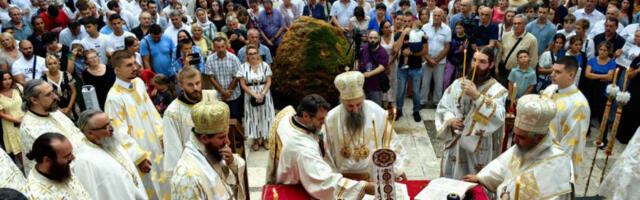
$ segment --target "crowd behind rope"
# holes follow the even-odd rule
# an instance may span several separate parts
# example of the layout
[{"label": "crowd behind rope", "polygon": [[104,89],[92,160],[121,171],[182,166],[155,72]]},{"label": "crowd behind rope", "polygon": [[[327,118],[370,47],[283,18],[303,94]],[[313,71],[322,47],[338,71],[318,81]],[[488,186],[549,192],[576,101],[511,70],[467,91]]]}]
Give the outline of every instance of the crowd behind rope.
[{"label": "crowd behind rope", "polygon": [[[490,48],[495,54],[496,66],[490,74],[509,90],[509,101],[516,101],[524,95],[539,93],[552,83],[554,63],[562,57],[574,57],[579,66],[574,83],[587,99],[591,113],[590,126],[599,127],[603,115],[611,115],[607,123],[612,123],[614,112],[605,114],[606,88],[615,78],[617,86],[631,92],[631,102],[625,105],[624,110],[639,110],[640,86],[637,75],[640,70],[640,1],[630,0],[391,0],[274,0],[195,0],[169,0],[163,1],[141,0],[79,0],[75,1],[17,0],[0,0],[0,21],[2,25],[0,37],[0,117],[2,121],[1,147],[26,174],[29,170],[24,163],[26,157],[24,135],[25,114],[33,111],[28,107],[35,102],[48,114],[47,99],[55,95],[56,109],[71,121],[78,121],[87,107],[82,91],[83,86],[90,85],[94,87],[99,107],[105,109],[108,97],[120,78],[123,64],[113,62],[114,54],[128,52],[134,59],[131,80],[140,80],[146,93],[142,98],[149,98],[161,116],[175,99],[197,99],[194,90],[181,81],[180,74],[182,69],[197,70],[202,89],[216,89],[219,99],[228,105],[231,117],[244,126],[253,151],[269,148],[269,131],[276,113],[273,102],[279,98],[271,95],[272,69],[277,49],[286,33],[298,17],[307,16],[326,21],[340,30],[350,40],[361,36],[363,44],[352,68],[365,74],[365,98],[387,109],[398,108],[398,119],[409,117],[418,123],[422,121],[419,111],[426,108],[435,108],[448,87],[478,64],[471,56],[482,48]],[[628,143],[640,122],[624,112],[617,137],[621,143]],[[412,98],[412,113],[403,113],[405,98]],[[35,87],[47,83],[52,89],[49,94]],[[38,84],[27,89],[31,80],[43,80]],[[133,160],[139,170],[148,167]]]}]

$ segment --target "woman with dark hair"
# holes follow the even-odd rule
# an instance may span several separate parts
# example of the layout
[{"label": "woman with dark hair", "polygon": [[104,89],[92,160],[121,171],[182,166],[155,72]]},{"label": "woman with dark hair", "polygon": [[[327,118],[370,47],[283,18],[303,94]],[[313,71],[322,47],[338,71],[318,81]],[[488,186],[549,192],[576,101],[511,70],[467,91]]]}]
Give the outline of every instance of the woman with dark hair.
[{"label": "woman with dark hair", "polygon": [[547,87],[551,82],[551,78],[550,76],[552,71],[552,67],[555,62],[561,57],[565,55],[564,45],[566,44],[566,39],[564,34],[559,33],[554,35],[552,48],[549,50],[544,52],[540,57],[538,62],[537,75],[538,76],[537,80],[536,91],[540,91]]},{"label": "woman with dark hair", "polygon": [[223,12],[222,6],[219,0],[213,0],[211,3],[211,10],[209,13],[209,17],[211,21],[216,26],[216,30],[221,30],[223,26],[224,27],[226,23],[225,18],[225,12]]},{"label": "woman with dark hair", "polygon": [[[382,20],[379,25],[381,38],[380,39],[380,46],[384,48],[387,52],[389,60],[388,65],[385,71],[385,75],[387,75],[389,79],[389,83],[390,87],[388,91],[383,94],[383,108],[392,107],[395,101],[395,96],[397,88],[397,63],[394,61],[396,54],[393,50],[393,45],[395,41],[393,37],[393,32],[391,22],[386,20]],[[385,102],[389,106],[384,106]]]},{"label": "woman with dark hair", "polygon": [[621,3],[619,15],[618,20],[619,18],[619,22],[626,26],[635,22],[633,16],[634,18],[634,12],[633,14],[634,7],[633,9],[634,0],[622,0]]},{"label": "woman with dark hair", "polygon": [[616,61],[610,57],[613,50],[613,44],[607,41],[603,41],[597,45],[598,55],[596,57],[589,59],[585,72],[585,77],[589,83],[590,81],[589,87],[582,91],[588,100],[590,105],[592,118],[601,119],[604,109],[604,105],[606,101],[605,90],[606,86],[612,81],[614,72],[616,67]]},{"label": "woman with dark hair", "polygon": [[234,15],[235,17],[235,6],[233,2],[233,1],[228,0],[223,2],[223,10],[225,17],[227,16]]},{"label": "woman with dark hair", "polygon": [[351,31],[357,28],[361,33],[365,33],[368,28],[369,22],[370,19],[368,15],[365,15],[364,10],[363,8],[359,6],[355,8],[353,14],[354,12],[353,17],[351,17],[349,21],[349,25],[347,29],[349,31]]},{"label": "woman with dark hair", "polygon": [[196,13],[199,9],[209,10],[211,7],[209,3],[209,1],[205,0],[197,0],[196,3],[196,4],[194,8],[194,12],[192,13]]},{"label": "woman with dark hair", "polygon": [[21,97],[22,89],[19,84],[15,84],[12,75],[8,71],[0,70],[0,78],[1,82],[0,87],[0,118],[2,122],[2,137],[4,141],[3,146],[8,154],[13,154],[18,158],[20,163],[22,163],[20,133],[20,125],[25,112],[21,108],[23,101]]},{"label": "woman with dark hair", "polygon": [[45,48],[46,54],[47,56],[52,55],[56,57],[59,60],[60,64],[61,70],[66,71],[67,71],[68,63],[68,59],[70,52],[68,47],[63,45],[58,42],[58,33],[54,32],[48,32],[42,37],[42,41]]},{"label": "woman with dark hair", "polygon": [[[451,49],[447,56],[447,63],[445,69],[443,80],[443,89],[445,89],[456,79],[462,76],[462,70],[464,58],[464,50],[467,49],[467,56],[469,57],[473,54],[473,50],[469,44],[468,37],[465,31],[464,26],[464,22],[461,21],[457,22],[455,28],[455,34],[452,35],[451,44],[450,42]],[[468,58],[466,62],[470,63],[470,58]]]},{"label": "woman with dark hair", "polygon": [[240,7],[237,11],[237,18],[241,26],[245,26],[247,30],[249,29],[256,28],[256,19],[250,16],[249,12],[244,7]]}]

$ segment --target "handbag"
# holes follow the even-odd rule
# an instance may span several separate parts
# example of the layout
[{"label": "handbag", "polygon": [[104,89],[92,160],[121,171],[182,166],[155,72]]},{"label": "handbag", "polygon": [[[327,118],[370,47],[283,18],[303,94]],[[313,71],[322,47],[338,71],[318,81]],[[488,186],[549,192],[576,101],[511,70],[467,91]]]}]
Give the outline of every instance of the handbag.
[{"label": "handbag", "polygon": [[[511,56],[515,49],[519,44],[525,36],[527,33],[525,32],[517,41],[511,49],[504,60],[505,61],[501,61],[498,66],[498,69],[501,75],[501,76],[505,76],[506,71],[506,64]],[[496,78],[498,78],[497,76]],[[507,75],[508,77],[508,74]]]},{"label": "handbag", "polygon": [[[264,98],[262,102],[258,102],[256,98],[252,96],[250,98],[250,102],[251,106],[255,107],[264,105],[266,101]],[[253,82],[253,86],[257,86],[262,84],[266,84],[266,80],[265,82],[264,80],[266,77],[266,68],[264,71],[264,75],[263,80],[262,82]],[[247,69],[246,76],[247,77],[248,77],[248,73],[249,71]],[[251,70],[250,68],[250,64],[249,66],[249,70]],[[262,67],[262,62],[261,65]]]},{"label": "handbag", "polygon": [[[389,91],[390,87],[390,81],[387,75],[383,72],[383,73],[378,74],[380,85],[382,92],[385,93]],[[371,60],[376,67],[376,69],[379,64],[375,59],[372,54],[371,50],[368,49],[369,53],[368,53]]]}]

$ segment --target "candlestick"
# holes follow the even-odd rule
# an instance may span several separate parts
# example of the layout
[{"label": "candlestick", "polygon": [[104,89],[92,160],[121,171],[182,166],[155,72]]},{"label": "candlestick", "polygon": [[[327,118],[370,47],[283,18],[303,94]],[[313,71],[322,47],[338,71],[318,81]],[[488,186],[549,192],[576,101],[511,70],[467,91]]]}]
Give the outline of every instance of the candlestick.
[{"label": "candlestick", "polygon": [[377,133],[376,129],[375,120],[375,115],[372,115],[372,120],[373,130],[375,145],[376,150],[378,147]]},{"label": "candlestick", "polygon": [[389,132],[391,132],[387,135],[389,135],[387,140],[385,141],[386,143],[385,148],[389,148],[390,144],[390,141],[392,137],[395,124],[397,116],[397,110],[398,109],[394,108],[393,115],[393,121],[391,123],[391,128]]},{"label": "candlestick", "polygon": [[625,92],[626,90],[628,78],[628,76],[630,68],[626,68],[628,69],[625,71],[625,78],[623,84],[623,88],[622,92]]},{"label": "candlestick", "polygon": [[466,77],[466,64],[467,54],[467,50],[465,47],[464,51],[463,64],[463,75],[462,73],[463,81],[464,81]]},{"label": "candlestick", "polygon": [[473,83],[474,81],[477,67],[478,59],[475,59],[475,63],[472,74],[471,82]]},{"label": "candlestick", "polygon": [[275,188],[272,188],[273,196],[273,200],[278,200],[279,198],[279,196]]},{"label": "candlestick", "polygon": [[516,179],[516,187],[515,191],[514,200],[518,200],[519,198],[520,181],[520,176],[519,175]]},{"label": "candlestick", "polygon": [[612,83],[614,86],[618,84],[616,82],[619,70],[620,69],[616,67],[616,71],[615,69],[613,80]]},{"label": "candlestick", "polygon": [[513,83],[513,90],[511,94],[511,98],[510,107],[513,108],[514,108],[515,99],[515,95],[517,90],[517,83]]}]

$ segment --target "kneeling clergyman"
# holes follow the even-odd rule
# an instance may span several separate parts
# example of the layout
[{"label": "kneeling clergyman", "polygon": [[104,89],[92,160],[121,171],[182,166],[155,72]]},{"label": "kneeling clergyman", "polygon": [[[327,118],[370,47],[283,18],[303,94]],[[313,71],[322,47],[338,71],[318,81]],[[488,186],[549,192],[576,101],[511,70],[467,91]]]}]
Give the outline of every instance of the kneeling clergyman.
[{"label": "kneeling clergyman", "polygon": [[171,199],[180,200],[198,199],[202,200],[219,199],[236,199],[241,200],[246,199],[243,186],[245,162],[240,156],[232,154],[228,138],[230,109],[224,102],[217,100],[215,91],[211,90],[202,90],[203,98],[200,102],[193,106],[191,116],[194,126],[193,132],[190,136],[190,141],[185,146],[182,155],[177,164],[171,179]]},{"label": "kneeling clergyman", "polygon": [[467,175],[463,177],[464,181],[479,183],[497,195],[501,199],[515,199],[517,195],[522,199],[570,199],[573,180],[572,159],[562,150],[553,146],[552,137],[549,133],[549,125],[556,114],[557,110],[555,103],[550,99],[536,95],[525,95],[519,99],[517,106],[517,114],[514,126],[514,141],[516,145],[511,147],[497,158],[491,162],[476,175]]},{"label": "kneeling clergyman", "polygon": [[[373,163],[371,160],[371,154],[377,150],[375,144],[378,139],[377,143],[382,144],[383,140],[382,135],[375,139],[374,134],[374,127],[378,133],[385,133],[392,130],[390,125],[383,123],[377,123],[373,128],[372,117],[381,122],[388,116],[386,111],[373,101],[365,100],[363,87],[365,80],[364,75],[358,71],[350,71],[340,74],[335,78],[334,83],[340,94],[341,104],[330,110],[327,114],[326,123],[324,127],[324,131],[325,157],[328,161],[330,165],[345,177],[360,180],[373,180],[373,176],[370,175],[373,169]],[[392,136],[389,147],[395,152],[396,156],[395,169],[396,177],[406,177],[400,169],[405,169],[409,162],[405,151],[401,143],[396,134],[392,133]]]},{"label": "kneeling clergyman", "polygon": [[364,193],[374,195],[374,184],[363,181],[358,181],[346,178],[339,173],[335,172],[323,158],[322,141],[319,134],[330,106],[322,97],[316,94],[312,94],[304,97],[295,110],[291,105],[285,108],[277,114],[270,132],[270,159],[267,170],[267,184],[301,184],[313,198],[322,199],[362,199]]}]

